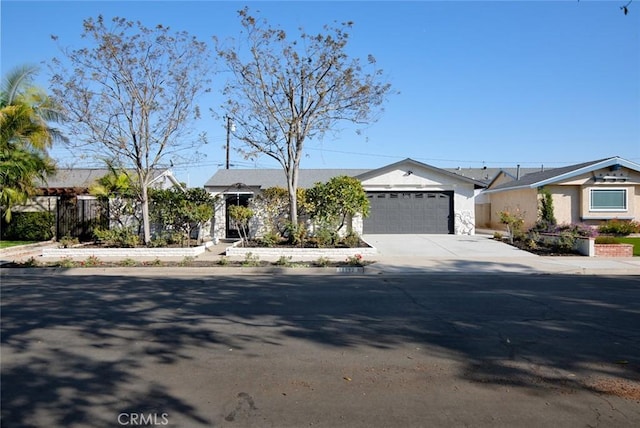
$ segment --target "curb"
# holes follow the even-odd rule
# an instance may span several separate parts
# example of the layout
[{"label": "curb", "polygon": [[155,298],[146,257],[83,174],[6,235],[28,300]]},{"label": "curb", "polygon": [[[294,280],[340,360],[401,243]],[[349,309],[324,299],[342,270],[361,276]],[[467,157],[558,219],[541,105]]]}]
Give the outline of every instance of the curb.
[{"label": "curb", "polygon": [[0,276],[58,276],[142,276],[187,276],[192,277],[215,276],[253,275],[287,275],[296,276],[319,275],[362,275],[366,273],[364,267],[317,267],[291,268],[274,266],[270,267],[174,267],[141,266],[137,267],[96,267],[72,268],[50,267],[16,268],[0,268]]},{"label": "curb", "polygon": [[51,241],[46,241],[16,246],[0,249],[0,257],[11,257],[32,252],[36,249],[40,249],[57,243],[53,240],[49,240]]}]

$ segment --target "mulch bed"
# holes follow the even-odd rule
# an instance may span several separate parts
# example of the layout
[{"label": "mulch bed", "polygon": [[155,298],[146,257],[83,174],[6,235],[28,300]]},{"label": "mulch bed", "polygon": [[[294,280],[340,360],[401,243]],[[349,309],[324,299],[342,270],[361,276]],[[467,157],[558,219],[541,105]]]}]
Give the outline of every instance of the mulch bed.
[{"label": "mulch bed", "polygon": [[117,261],[85,260],[77,260],[75,261],[67,260],[47,262],[28,261],[22,262],[10,262],[2,264],[2,268],[84,268],[98,267],[100,268],[123,267],[169,267],[202,268],[225,267],[273,267],[306,268],[323,267],[332,268],[353,266],[357,267],[372,263],[364,260],[360,265],[354,265],[338,261],[328,261],[325,263],[302,261],[287,261],[283,263],[264,261],[259,260],[250,262],[225,260],[224,261],[191,260],[188,258],[182,261],[164,261],[159,259],[151,261],[134,261],[130,259],[126,259]]},{"label": "mulch bed", "polygon": [[[324,247],[319,246],[315,243],[311,241],[306,241],[298,245],[294,245],[287,242],[281,242],[276,244],[271,247],[274,248],[368,248],[371,246],[365,242],[360,240],[358,245],[354,247],[350,247],[342,243],[332,246]],[[264,244],[258,241],[250,240],[243,245],[243,247],[248,248],[263,248],[266,246]]]},{"label": "mulch bed", "polygon": [[522,241],[516,241],[512,244],[507,241],[503,241],[506,243],[527,252],[541,256],[561,256],[582,257],[584,256],[575,251],[567,252],[563,251],[559,251],[556,247],[552,247],[538,246],[537,248],[533,249],[528,246]]}]

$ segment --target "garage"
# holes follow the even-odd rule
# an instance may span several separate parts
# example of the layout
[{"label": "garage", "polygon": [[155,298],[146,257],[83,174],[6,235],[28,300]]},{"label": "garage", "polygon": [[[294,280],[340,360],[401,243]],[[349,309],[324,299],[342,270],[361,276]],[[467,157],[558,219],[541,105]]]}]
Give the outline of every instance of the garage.
[{"label": "garage", "polygon": [[370,205],[370,215],[364,219],[364,233],[371,234],[448,234],[454,232],[453,191],[405,192],[380,192],[367,192]]}]

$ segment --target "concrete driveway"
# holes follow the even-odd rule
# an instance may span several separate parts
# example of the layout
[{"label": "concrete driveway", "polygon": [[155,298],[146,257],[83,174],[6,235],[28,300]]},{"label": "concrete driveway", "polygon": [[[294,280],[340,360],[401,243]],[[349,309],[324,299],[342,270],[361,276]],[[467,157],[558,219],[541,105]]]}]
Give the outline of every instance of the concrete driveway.
[{"label": "concrete driveway", "polygon": [[364,240],[377,249],[381,257],[397,259],[416,258],[441,258],[470,260],[475,259],[494,259],[499,260],[517,257],[528,258],[536,258],[533,254],[520,250],[505,243],[498,242],[488,235],[456,235],[422,234],[413,235],[407,234],[372,234],[363,236]]}]

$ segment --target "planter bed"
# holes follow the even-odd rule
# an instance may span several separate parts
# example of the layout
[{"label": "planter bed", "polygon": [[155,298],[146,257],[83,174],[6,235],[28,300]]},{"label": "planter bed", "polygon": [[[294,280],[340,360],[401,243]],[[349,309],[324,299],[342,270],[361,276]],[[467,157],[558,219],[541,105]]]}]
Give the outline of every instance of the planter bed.
[{"label": "planter bed", "polygon": [[263,259],[277,259],[281,257],[291,257],[292,260],[313,260],[321,258],[326,258],[334,260],[343,260],[348,257],[352,257],[358,254],[365,257],[377,256],[377,249],[371,246],[365,247],[343,248],[303,248],[279,246],[280,247],[241,247],[238,242],[226,249],[225,254],[230,257],[247,257],[248,254]]},{"label": "planter bed", "polygon": [[89,248],[85,247],[59,248],[43,248],[42,256],[53,258],[86,258],[92,256],[100,258],[104,257],[121,258],[148,257],[194,257],[204,253],[206,249],[212,243],[205,243],[207,244],[194,247],[158,248],[141,247],[135,248],[105,248],[93,247]]}]

